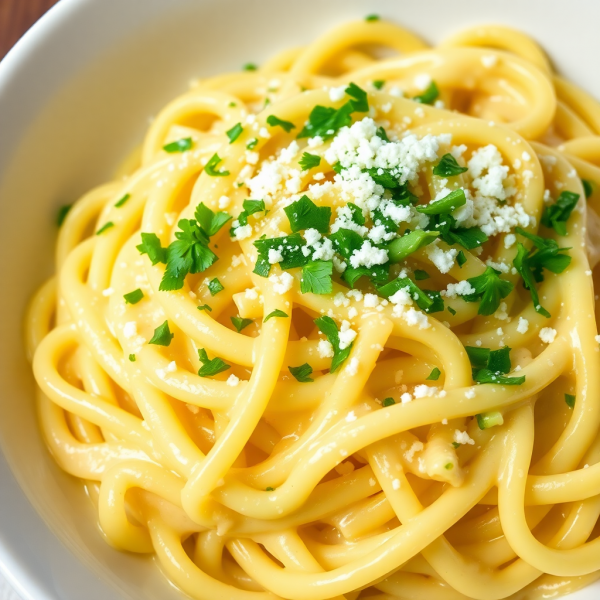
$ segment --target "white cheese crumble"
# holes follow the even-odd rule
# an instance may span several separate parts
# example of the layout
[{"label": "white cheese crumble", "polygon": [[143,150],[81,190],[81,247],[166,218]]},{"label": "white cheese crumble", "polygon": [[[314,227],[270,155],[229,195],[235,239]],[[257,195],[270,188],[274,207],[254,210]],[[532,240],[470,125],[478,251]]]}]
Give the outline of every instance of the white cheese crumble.
[{"label": "white cheese crumble", "polygon": [[528,331],[529,327],[529,322],[526,318],[520,317],[519,320],[518,325],[516,329],[518,333],[523,334],[524,334]]},{"label": "white cheese crumble", "polygon": [[432,386],[431,387],[424,384],[415,386],[413,394],[415,399],[419,398],[430,397],[434,396],[438,393],[439,389],[438,387]]},{"label": "white cheese crumble", "polygon": [[272,248],[268,250],[268,262],[271,264],[275,264],[280,262],[283,261],[283,255],[281,251],[281,250]]},{"label": "white cheese crumble", "polygon": [[399,479],[396,478],[392,480],[392,487],[395,491],[396,490],[400,489],[401,484]]},{"label": "white cheese crumble", "polygon": [[273,289],[275,293],[282,295],[288,292],[292,287],[294,281],[294,277],[290,274],[284,271],[281,275],[270,275],[269,280],[273,285]]},{"label": "white cheese crumble", "polygon": [[129,321],[124,324],[123,329],[123,334],[125,338],[130,339],[136,336],[137,334],[137,325],[135,321]]},{"label": "white cheese crumble", "polygon": [[226,382],[227,386],[235,387],[240,383],[240,379],[235,375],[234,374],[230,374]]},{"label": "white cheese crumble", "polygon": [[166,368],[166,372],[175,372],[177,368],[176,362],[175,361],[171,361],[167,366]]},{"label": "white cheese crumble", "polygon": [[113,288],[110,287],[105,289],[102,292],[102,296],[107,297],[111,296],[114,292]]},{"label": "white cheese crumble", "polygon": [[341,350],[345,349],[353,342],[357,335],[356,331],[351,328],[351,324],[347,320],[343,320],[338,334],[339,338],[339,346]]},{"label": "white cheese crumble", "polygon": [[245,291],[245,296],[247,299],[254,300],[258,298],[258,293],[256,289],[252,288],[247,288]]},{"label": "white cheese crumble", "polygon": [[450,298],[455,298],[458,296],[474,294],[476,291],[467,280],[463,280],[458,282],[455,284],[450,283],[445,290],[441,290],[441,295]]},{"label": "white cheese crumble", "polygon": [[365,266],[368,268],[385,263],[388,259],[388,254],[387,250],[374,247],[367,239],[362,245],[360,249],[354,251],[350,259],[350,263],[353,268],[357,268],[361,266]]},{"label": "white cheese crumble", "polygon": [[426,254],[431,261],[438,269],[442,274],[448,273],[454,265],[458,250],[453,248],[445,251],[436,244],[435,243],[426,247]]},{"label": "white cheese crumble", "polygon": [[421,91],[425,91],[432,83],[432,79],[430,75],[426,73],[416,75],[413,81],[416,88]]},{"label": "white cheese crumble", "polygon": [[543,342],[548,344],[552,343],[555,339],[557,332],[554,328],[546,327],[540,330],[539,335],[540,338]]},{"label": "white cheese crumble", "polygon": [[462,445],[466,444],[471,445],[475,444],[474,440],[469,436],[468,432],[465,431],[463,432],[457,429],[454,433],[453,440],[457,443]]},{"label": "white cheese crumble", "polygon": [[329,97],[332,102],[336,102],[342,100],[345,95],[346,84],[338,87],[333,87],[329,89]]},{"label": "white cheese crumble", "polygon": [[476,394],[475,390],[471,389],[470,389],[465,392],[465,396],[467,399],[471,399],[475,397],[476,395]]},{"label": "white cheese crumble", "polygon": [[332,344],[327,340],[320,339],[318,343],[317,348],[318,353],[321,358],[330,358],[334,356],[334,352]]},{"label": "white cheese crumble", "polygon": [[358,371],[359,363],[358,359],[354,356],[350,361],[346,368],[346,372],[351,376],[352,376],[356,375]]},{"label": "white cheese crumble", "polygon": [[481,57],[481,62],[485,68],[490,68],[494,67],[497,63],[498,59],[496,55],[485,55]]},{"label": "white cheese crumble", "polygon": [[431,326],[425,314],[411,307],[406,311],[402,313],[402,318],[406,321],[409,326],[418,326],[419,329],[426,329]]}]

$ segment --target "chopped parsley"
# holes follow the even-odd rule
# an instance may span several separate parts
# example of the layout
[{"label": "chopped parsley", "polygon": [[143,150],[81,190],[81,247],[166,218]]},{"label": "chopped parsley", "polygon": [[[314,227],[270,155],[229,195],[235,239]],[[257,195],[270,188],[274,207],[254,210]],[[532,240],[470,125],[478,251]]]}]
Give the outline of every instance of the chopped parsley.
[{"label": "chopped parsley", "polygon": [[308,363],[304,363],[304,364],[297,367],[287,366],[290,372],[298,382],[304,383],[305,382],[311,382],[315,381],[309,376],[313,373],[312,367]]},{"label": "chopped parsley", "polygon": [[374,286],[379,286],[383,285],[389,280],[389,263],[382,265],[374,265],[370,267],[363,266],[356,268],[347,267],[342,276],[351,288],[353,288],[359,279],[364,276],[370,279]]},{"label": "chopped parsley", "polygon": [[438,215],[451,213],[456,209],[466,204],[466,197],[463,188],[459,188],[454,190],[440,200],[434,201],[426,205],[420,205],[415,207],[418,212],[429,215]]},{"label": "chopped parsley", "polygon": [[573,409],[575,405],[576,396],[574,395],[568,394],[564,394],[566,404],[569,408]]},{"label": "chopped parsley", "polygon": [[266,211],[265,204],[263,200],[256,200],[248,199],[243,201],[243,210],[238,216],[237,221],[238,225],[230,229],[230,235],[235,236],[238,227],[247,225],[249,216],[258,212]]},{"label": "chopped parsley", "polygon": [[243,131],[243,127],[242,127],[241,123],[238,123],[235,125],[230,129],[226,131],[226,135],[227,135],[230,141],[229,142],[230,144],[236,141]]},{"label": "chopped parsley", "polygon": [[477,422],[480,430],[484,430],[496,426],[501,426],[504,422],[502,413],[496,411],[485,413],[476,415]]},{"label": "chopped parsley", "polygon": [[204,168],[205,172],[210,176],[216,176],[221,177],[230,175],[230,172],[226,170],[221,170],[217,171],[216,168],[222,160],[216,152],[209,160],[206,164]]},{"label": "chopped parsley", "polygon": [[266,490],[267,492],[271,492],[276,490],[272,487],[267,487]]},{"label": "chopped parsley", "polygon": [[304,152],[299,162],[299,166],[300,166],[302,170],[306,171],[319,166],[321,161],[321,157],[316,155],[311,154],[307,152]]},{"label": "chopped parsley", "polygon": [[588,199],[594,192],[596,186],[595,186],[594,182],[585,179],[581,179],[582,186],[583,186],[586,199]]},{"label": "chopped parsley", "polygon": [[451,315],[456,315],[456,310],[455,310],[450,306],[447,307],[447,308]]},{"label": "chopped parsley", "polygon": [[397,263],[405,259],[410,255],[420,249],[430,244],[438,238],[439,233],[434,231],[415,230],[393,240],[388,247],[389,258],[392,263]]},{"label": "chopped parsley", "polygon": [[430,374],[426,379],[427,380],[431,380],[436,381],[440,378],[441,372],[439,368],[435,367]]},{"label": "chopped parsley", "polygon": [[560,194],[555,203],[545,208],[541,218],[541,222],[545,227],[554,229],[559,235],[563,236],[567,235],[566,223],[569,218],[579,199],[579,194],[563,190]]},{"label": "chopped parsley", "polygon": [[136,304],[142,300],[144,296],[143,291],[139,288],[129,293],[123,295],[123,299],[124,298],[127,304]]},{"label": "chopped parsley", "polygon": [[330,369],[330,372],[335,372],[343,363],[348,357],[351,351],[353,343],[350,343],[346,348],[342,349],[340,347],[339,335],[337,326],[334,320],[328,316],[322,316],[314,320],[314,322],[322,333],[325,335],[333,347],[334,353]]},{"label": "chopped parsley", "polygon": [[380,90],[384,87],[385,83],[385,80],[374,80],[372,83],[373,87],[378,90]]},{"label": "chopped parsley", "polygon": [[258,70],[258,66],[254,63],[247,63],[243,65],[242,68],[245,71],[254,71]]},{"label": "chopped parsley", "polygon": [[157,235],[153,233],[141,233],[142,244],[135,246],[141,254],[147,254],[151,261],[152,265],[156,265],[158,263],[167,263],[167,248],[163,248]]},{"label": "chopped parsley", "polygon": [[285,270],[303,266],[309,262],[309,258],[302,253],[302,248],[307,244],[300,234],[296,233],[291,235],[277,238],[268,238],[256,240],[254,244],[259,253],[255,267],[253,272],[262,277],[268,277],[271,266],[268,259],[268,253],[270,249],[275,249],[280,251],[284,259],[279,262],[280,267]]},{"label": "chopped parsley", "polygon": [[433,80],[428,87],[423,93],[412,98],[412,100],[420,103],[429,105],[433,104],[439,95],[439,90],[435,82]]},{"label": "chopped parsley", "polygon": [[483,315],[492,315],[498,308],[502,299],[506,298],[515,287],[511,282],[504,280],[499,277],[500,273],[491,267],[487,267],[485,271],[482,275],[467,279],[467,281],[476,291],[472,294],[463,296],[463,299],[468,302],[475,302],[480,300],[478,314]]},{"label": "chopped parsley", "polygon": [[148,343],[156,345],[165,346],[165,347],[169,346],[174,336],[170,331],[167,319],[160,326],[155,329],[153,336]]},{"label": "chopped parsley", "polygon": [[505,385],[521,385],[525,380],[525,376],[517,377],[506,377],[505,375],[510,372],[511,368],[510,354],[511,348],[505,346],[501,349],[492,351],[488,348],[474,347],[467,346],[465,349],[473,368],[473,380],[480,384],[493,383]]},{"label": "chopped parsley", "polygon": [[211,360],[209,359],[205,349],[198,349],[198,357],[203,366],[199,369],[198,374],[201,377],[210,377],[218,374],[231,368],[231,366],[226,363],[220,358],[216,357]]},{"label": "chopped parsley", "polygon": [[392,296],[400,290],[405,290],[413,301],[415,301],[418,307],[425,312],[429,314],[444,310],[444,304],[440,292],[433,290],[422,290],[410,279],[406,277],[399,277],[394,280],[378,288],[378,293],[383,297],[388,298]]},{"label": "chopped parsley", "polygon": [[321,207],[318,206],[304,194],[300,199],[285,207],[284,210],[289,220],[292,232],[313,228],[322,233],[327,233],[329,229],[329,224],[331,217],[331,207],[327,206]]},{"label": "chopped parsley", "polygon": [[232,323],[236,329],[238,333],[241,332],[245,328],[253,323],[253,319],[244,318],[237,316],[231,316],[230,318]]},{"label": "chopped parsley", "polygon": [[522,277],[524,286],[530,292],[535,310],[549,319],[550,315],[540,304],[535,282],[544,281],[543,268],[557,274],[562,272],[570,265],[571,257],[564,253],[570,248],[560,248],[554,239],[547,239],[528,232],[517,226],[515,232],[532,241],[535,247],[528,251],[522,243],[518,242],[517,247],[517,254],[512,263]]},{"label": "chopped parsley", "polygon": [[111,228],[114,227],[114,223],[111,221],[107,221],[102,227],[96,231],[96,235],[100,235]]},{"label": "chopped parsley", "polygon": [[355,112],[368,112],[369,108],[367,97],[367,93],[354,83],[350,83],[344,92],[352,98],[344,104],[339,109],[318,105],[313,108],[309,116],[308,122],[298,135],[297,138],[302,138],[319,136],[326,140],[332,138],[338,130],[342,127],[350,125],[352,121],[351,114]]},{"label": "chopped parsley", "polygon": [[193,141],[191,137],[187,137],[178,140],[167,144],[163,146],[163,150],[169,153],[181,153],[185,152],[189,150],[193,147]]},{"label": "chopped parsley", "polygon": [[68,204],[60,207],[57,214],[57,226],[60,227],[63,223],[67,215],[71,209],[73,205],[74,204]]},{"label": "chopped parsley", "polygon": [[387,407],[395,404],[395,400],[391,397],[386,397],[382,402],[382,407]]},{"label": "chopped parsley", "polygon": [[258,139],[257,138],[253,138],[246,144],[246,148],[249,150],[253,150],[256,147],[258,143]]},{"label": "chopped parsley", "polygon": [[457,255],[456,258],[457,263],[459,266],[459,268],[463,268],[461,267],[467,262],[467,258],[462,250],[460,250]]},{"label": "chopped parsley", "polygon": [[313,293],[321,295],[332,293],[332,285],[333,261],[318,260],[310,262],[304,266],[302,271],[301,288],[301,293]]},{"label": "chopped parsley", "polygon": [[296,127],[292,122],[283,120],[279,118],[274,115],[269,115],[266,120],[268,125],[273,126],[271,127],[279,126],[283,129],[288,133]]},{"label": "chopped parsley", "polygon": [[116,202],[114,206],[118,208],[122,207],[130,198],[132,196],[128,193],[126,194]]},{"label": "chopped parsley", "polygon": [[136,360],[136,355],[134,354],[129,354],[128,358],[130,362],[135,362]]},{"label": "chopped parsley", "polygon": [[430,276],[427,272],[423,270],[418,269],[414,271],[414,276],[416,281],[418,281],[425,280],[430,278]]},{"label": "chopped parsley", "polygon": [[380,127],[378,127],[376,131],[376,135],[381,139],[389,143],[391,141],[390,140],[385,130],[381,125]]},{"label": "chopped parsley", "polygon": [[212,312],[212,308],[207,304],[205,304],[197,307],[197,309],[201,311],[205,311]]},{"label": "chopped parsley", "polygon": [[365,17],[365,21],[370,22],[380,21],[380,16],[377,14],[370,14]]},{"label": "chopped parsley", "polygon": [[290,316],[287,314],[280,309],[276,309],[270,313],[264,318],[263,323],[265,323],[272,318],[287,318]]},{"label": "chopped parsley", "polygon": [[195,219],[181,219],[178,223],[179,230],[175,234],[176,240],[170,244],[166,251],[167,257],[167,266],[159,287],[160,291],[168,291],[181,289],[188,273],[194,274],[205,271],[219,259],[208,246],[211,236],[217,233],[225,223],[232,217],[224,212],[215,213],[201,202],[197,207],[195,213]]},{"label": "chopped parsley", "polygon": [[469,170],[467,167],[461,167],[453,155],[448,153],[443,156],[438,164],[433,168],[433,174],[442,177],[449,177],[456,176]]},{"label": "chopped parsley", "polygon": [[208,286],[209,291],[212,297],[213,296],[214,296],[223,290],[224,290],[224,287],[218,279],[219,278],[213,278],[213,279],[209,281]]}]

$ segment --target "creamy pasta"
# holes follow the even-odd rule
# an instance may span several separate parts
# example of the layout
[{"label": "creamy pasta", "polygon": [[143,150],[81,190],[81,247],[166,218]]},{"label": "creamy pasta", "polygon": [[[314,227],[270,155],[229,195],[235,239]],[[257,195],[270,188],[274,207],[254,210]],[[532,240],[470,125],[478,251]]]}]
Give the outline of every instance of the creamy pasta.
[{"label": "creamy pasta", "polygon": [[600,574],[598,519],[600,512],[600,360],[594,289],[600,250],[600,105],[584,92],[554,73],[543,51],[526,35],[500,26],[474,27],[430,48],[412,33],[375,16],[339,26],[306,47],[283,51],[259,67],[200,80],[157,114],[141,147],[111,182],[93,190],[62,211],[54,277],[36,293],[27,315],[26,338],[39,390],[37,402],[43,436],[58,465],[87,485],[108,543],[123,551],[156,554],[167,577],[189,596],[200,600],[388,598],[428,600],[544,598],[568,593],[593,582]]}]

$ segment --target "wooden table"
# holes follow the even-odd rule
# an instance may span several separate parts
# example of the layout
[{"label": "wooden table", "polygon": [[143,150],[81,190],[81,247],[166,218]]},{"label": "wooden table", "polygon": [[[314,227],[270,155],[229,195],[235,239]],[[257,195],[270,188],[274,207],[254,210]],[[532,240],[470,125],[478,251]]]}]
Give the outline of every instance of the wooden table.
[{"label": "wooden table", "polygon": [[0,0],[0,60],[23,34],[28,29],[53,5],[59,0]]}]

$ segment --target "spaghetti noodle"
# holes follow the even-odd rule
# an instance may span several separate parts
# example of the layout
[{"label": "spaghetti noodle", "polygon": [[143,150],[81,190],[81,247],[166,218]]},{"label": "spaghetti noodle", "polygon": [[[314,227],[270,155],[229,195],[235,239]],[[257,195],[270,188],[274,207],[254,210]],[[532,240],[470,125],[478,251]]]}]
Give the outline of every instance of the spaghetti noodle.
[{"label": "spaghetti noodle", "polygon": [[[157,115],[140,150],[117,179],[84,195],[65,216],[57,246],[57,275],[39,290],[28,312],[26,336],[39,389],[38,406],[43,436],[60,467],[86,483],[97,503],[100,524],[108,541],[119,550],[156,554],[171,581],[193,598],[324,600],[330,598],[466,599],[539,598],[576,591],[599,577],[600,453],[600,360],[594,291],[599,257],[600,106],[581,90],[554,74],[542,50],[523,34],[497,26],[472,28],[431,49],[408,31],[374,18],[340,26],[305,48],[282,52],[259,68],[199,81]],[[398,55],[382,59],[370,51],[374,44]]]}]

